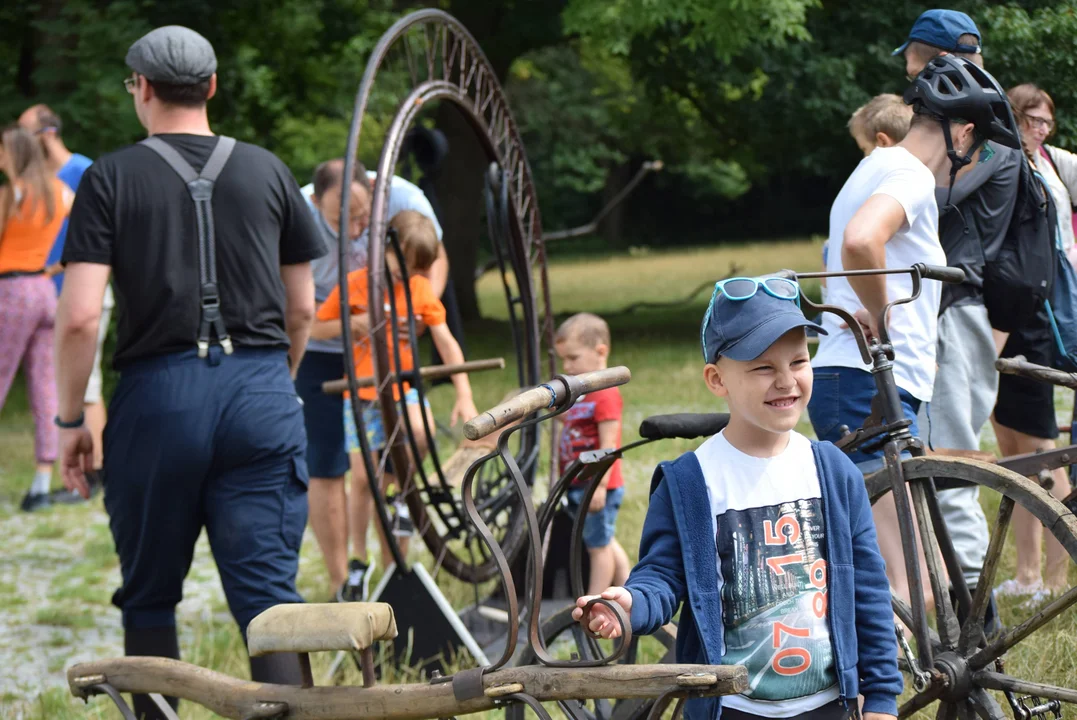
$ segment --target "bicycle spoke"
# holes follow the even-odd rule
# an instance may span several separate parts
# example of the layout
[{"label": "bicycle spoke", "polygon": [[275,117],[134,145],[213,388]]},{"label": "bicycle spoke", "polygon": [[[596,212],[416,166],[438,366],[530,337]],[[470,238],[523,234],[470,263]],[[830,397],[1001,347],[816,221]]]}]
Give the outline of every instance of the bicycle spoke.
[{"label": "bicycle spoke", "polygon": [[923,548],[936,609],[936,617],[939,636],[944,647],[952,649],[957,646],[960,634],[960,628],[949,599],[949,593],[939,561],[939,545],[930,518],[926,497],[925,480],[909,484]]},{"label": "bicycle spoke", "polygon": [[974,669],[979,669],[1001,656],[1007,651],[1052,620],[1077,602],[1077,585],[1059,597],[1054,600],[1023,623],[1002,634],[987,646],[976,653],[969,660],[969,665]]},{"label": "bicycle spoke", "polygon": [[1077,690],[1063,688],[1051,685],[1022,680],[1001,673],[986,670],[975,673],[973,677],[975,683],[982,688],[1032,695],[1042,698],[1077,704]]},{"label": "bicycle spoke", "polygon": [[958,649],[959,654],[965,655],[971,647],[983,638],[983,624],[998,566],[1000,562],[1015,503],[1010,497],[1002,496],[995,525],[993,529],[973,600],[971,611],[964,624]]},{"label": "bicycle spoke", "polygon": [[[912,611],[909,605],[891,591],[892,608],[900,620],[904,623],[906,627],[912,627]],[[936,632],[929,627],[928,630],[928,636],[933,648],[937,648],[942,644]]]},{"label": "bicycle spoke", "polygon": [[[906,548],[916,548],[915,519],[906,489],[906,483],[897,445],[894,441],[889,441],[885,448],[889,480],[896,510],[902,546]],[[921,663],[925,666],[933,665],[933,648],[930,643],[926,609],[919,562],[915,552],[905,552],[905,563],[911,598],[912,624],[908,626],[912,631],[917,642]]]},{"label": "bicycle spoke", "polygon": [[898,719],[908,718],[937,700],[939,696],[943,691],[942,686],[937,684],[924,692],[918,694],[900,706],[898,713]]},{"label": "bicycle spoke", "polygon": [[957,706],[952,703],[946,703],[944,702],[940,704],[935,716],[936,720],[957,720]]},{"label": "bicycle spoke", "polygon": [[983,720],[1004,720],[1005,716],[1002,709],[993,697],[983,689],[976,688],[971,691],[968,702],[972,707],[976,715]]}]

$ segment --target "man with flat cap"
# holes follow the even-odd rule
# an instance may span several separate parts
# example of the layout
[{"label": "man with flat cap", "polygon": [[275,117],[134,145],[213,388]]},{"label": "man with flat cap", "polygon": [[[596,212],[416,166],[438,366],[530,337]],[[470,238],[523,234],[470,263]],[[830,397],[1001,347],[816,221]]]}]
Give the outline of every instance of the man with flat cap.
[{"label": "man with flat cap", "polygon": [[[82,423],[82,397],[91,368],[102,297],[111,272],[119,320],[114,364],[121,376],[110,405],[104,444],[104,501],[120,561],[123,584],[112,599],[122,611],[126,654],[178,657],[175,614],[198,535],[205,527],[230,608],[242,632],[256,615],[277,603],[302,602],[295,588],[299,549],[307,517],[306,434],[292,371],[300,365],[315,310],[311,261],[327,252],[297,185],[285,164],[265,149],[212,134],[205,106],[217,90],[216,57],[208,40],[190,29],[172,26],[155,29],[132,45],[125,59],[133,74],[124,81],[148,139],[100,158],[84,175],[71,216],[63,258],[66,275],[56,323],[63,481],[85,496],[93,442]],[[251,658],[254,680],[300,684],[301,676],[297,655]],[[144,697],[136,698],[136,715],[158,718],[156,708]]]}]

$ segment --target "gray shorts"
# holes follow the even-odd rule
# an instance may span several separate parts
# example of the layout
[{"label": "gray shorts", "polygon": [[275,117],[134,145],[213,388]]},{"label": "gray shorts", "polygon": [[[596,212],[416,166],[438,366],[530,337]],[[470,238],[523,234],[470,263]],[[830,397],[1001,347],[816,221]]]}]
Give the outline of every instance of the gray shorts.
[{"label": "gray shorts", "polygon": [[[938,319],[937,370],[931,402],[921,405],[919,423],[924,439],[932,449],[980,450],[980,434],[994,407],[998,386],[998,374],[994,366],[997,353],[986,309],[981,303],[951,306]],[[989,540],[987,521],[979,502],[979,490],[975,487],[939,491],[939,504],[967,582],[973,584],[977,582]]]}]

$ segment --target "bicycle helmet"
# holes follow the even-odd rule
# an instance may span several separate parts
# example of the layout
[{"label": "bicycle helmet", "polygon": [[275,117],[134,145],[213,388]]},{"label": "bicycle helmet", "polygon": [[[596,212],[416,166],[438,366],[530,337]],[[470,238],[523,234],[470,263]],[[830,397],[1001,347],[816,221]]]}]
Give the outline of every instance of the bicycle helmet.
[{"label": "bicycle helmet", "polygon": [[1021,149],[1019,130],[1005,92],[991,75],[969,60],[952,55],[941,55],[932,59],[904,94],[904,101],[918,111],[927,113],[948,121],[962,120],[973,123],[981,140],[991,140],[1015,149]]}]

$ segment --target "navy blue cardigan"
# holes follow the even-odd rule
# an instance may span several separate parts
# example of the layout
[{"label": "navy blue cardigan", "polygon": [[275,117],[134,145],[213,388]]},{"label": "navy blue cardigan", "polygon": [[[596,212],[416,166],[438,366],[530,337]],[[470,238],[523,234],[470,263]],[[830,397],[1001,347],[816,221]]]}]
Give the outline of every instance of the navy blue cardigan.
[{"label": "navy blue cardigan", "polygon": [[[878,548],[872,514],[862,475],[848,457],[829,442],[812,443],[821,490],[828,564],[828,618],[841,701],[855,703],[858,695],[864,695],[864,711],[897,714],[897,698],[904,684],[897,665],[897,647],[888,581]],[[662,462],[656,470],[651,498],[641,538],[639,559],[626,584],[632,596],[631,625],[634,633],[650,634],[671,620],[684,600],[675,646],[678,663],[721,664],[725,646],[721,596],[707,490],[702,470],[694,452],[687,452],[674,462]],[[687,701],[684,714],[688,720],[714,720],[720,716],[720,698],[698,698]]]}]

